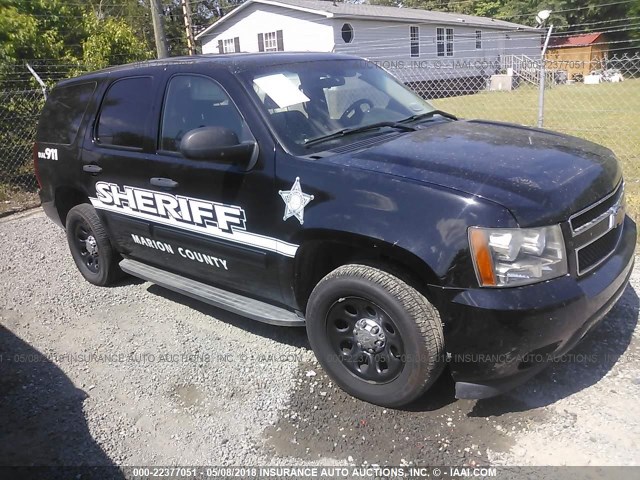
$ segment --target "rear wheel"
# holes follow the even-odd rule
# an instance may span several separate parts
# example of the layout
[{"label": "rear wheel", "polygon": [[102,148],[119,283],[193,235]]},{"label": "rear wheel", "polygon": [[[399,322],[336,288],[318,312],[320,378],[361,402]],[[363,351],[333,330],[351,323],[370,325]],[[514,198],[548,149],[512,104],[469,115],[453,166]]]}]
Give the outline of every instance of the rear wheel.
[{"label": "rear wheel", "polygon": [[94,285],[107,286],[113,283],[123,275],[118,265],[120,258],[119,254],[114,250],[94,208],[88,204],[82,204],[74,207],[69,211],[66,221],[66,228],[67,238],[70,250],[77,267],[85,279]]},{"label": "rear wheel", "polygon": [[307,306],[307,331],[312,348],[323,367],[339,386],[352,395],[369,402],[383,406],[398,407],[413,401],[425,392],[439,376],[444,366],[442,357],[444,340],[439,312],[418,291],[397,277],[385,271],[369,266],[352,264],[340,267],[323,278],[313,290]]}]

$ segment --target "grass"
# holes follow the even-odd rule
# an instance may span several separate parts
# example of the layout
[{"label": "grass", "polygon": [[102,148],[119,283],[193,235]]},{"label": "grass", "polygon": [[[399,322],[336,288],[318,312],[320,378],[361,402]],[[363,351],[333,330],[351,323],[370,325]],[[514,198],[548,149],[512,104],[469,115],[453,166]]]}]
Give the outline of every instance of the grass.
[{"label": "grass", "polygon": [[[640,218],[640,79],[630,79],[620,83],[606,83],[595,85],[576,84],[555,86],[545,91],[544,128],[584,138],[611,148],[620,160],[625,175],[628,212],[637,222]],[[533,126],[537,125],[538,99],[538,87],[524,85],[512,92],[482,92],[472,95],[457,97],[437,99],[431,101],[435,107],[455,114],[464,118],[478,118],[504,121]]]}]

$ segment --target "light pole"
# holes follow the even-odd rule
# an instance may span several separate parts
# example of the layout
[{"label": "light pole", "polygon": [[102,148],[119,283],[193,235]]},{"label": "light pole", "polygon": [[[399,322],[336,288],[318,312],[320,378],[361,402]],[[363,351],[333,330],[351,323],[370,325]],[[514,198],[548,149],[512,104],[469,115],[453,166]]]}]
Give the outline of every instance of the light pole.
[{"label": "light pole", "polygon": [[[553,24],[551,24],[548,29],[543,47],[541,52],[540,67],[539,76],[540,74],[539,84],[538,120],[536,125],[540,128],[543,128],[544,118],[544,99],[545,79],[546,75],[545,68],[545,55],[553,28]],[[551,10],[541,10],[536,16],[536,21],[538,24],[538,28],[542,28],[552,12]]]}]

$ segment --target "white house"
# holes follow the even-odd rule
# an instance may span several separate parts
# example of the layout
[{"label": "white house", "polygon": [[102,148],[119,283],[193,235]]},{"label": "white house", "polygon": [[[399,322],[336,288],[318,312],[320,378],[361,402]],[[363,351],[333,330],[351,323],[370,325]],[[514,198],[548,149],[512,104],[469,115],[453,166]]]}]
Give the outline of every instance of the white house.
[{"label": "white house", "polygon": [[449,80],[465,77],[485,77],[505,67],[504,58],[512,55],[538,58],[540,54],[541,31],[527,26],[489,18],[424,10],[316,0],[249,0],[197,35],[204,53],[256,52],[263,51],[323,51],[353,54],[367,58],[387,68],[405,82]]}]

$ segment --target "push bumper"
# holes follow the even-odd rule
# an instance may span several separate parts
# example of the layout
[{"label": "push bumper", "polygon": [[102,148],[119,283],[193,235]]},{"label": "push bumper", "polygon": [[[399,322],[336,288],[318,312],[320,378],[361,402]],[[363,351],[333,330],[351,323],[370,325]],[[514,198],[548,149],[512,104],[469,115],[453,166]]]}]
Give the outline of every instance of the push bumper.
[{"label": "push bumper", "polygon": [[636,225],[627,216],[617,249],[598,269],[581,278],[567,276],[538,284],[506,289],[475,289],[441,292],[445,299],[445,343],[450,368],[455,381],[457,398],[478,399],[492,397],[511,389],[525,381],[573,348],[607,314],[624,292],[633,268],[636,239]]}]

